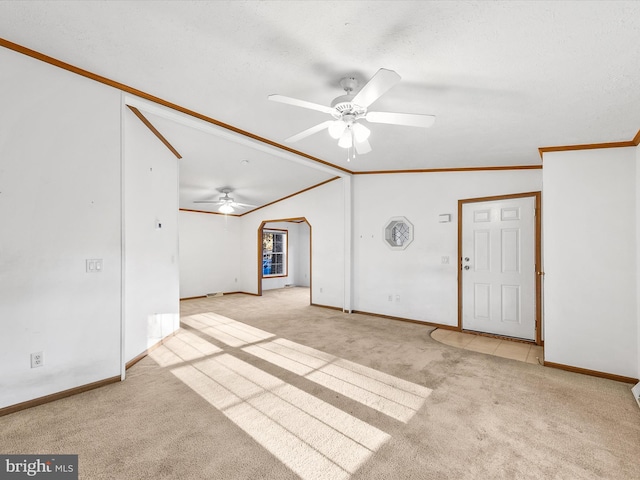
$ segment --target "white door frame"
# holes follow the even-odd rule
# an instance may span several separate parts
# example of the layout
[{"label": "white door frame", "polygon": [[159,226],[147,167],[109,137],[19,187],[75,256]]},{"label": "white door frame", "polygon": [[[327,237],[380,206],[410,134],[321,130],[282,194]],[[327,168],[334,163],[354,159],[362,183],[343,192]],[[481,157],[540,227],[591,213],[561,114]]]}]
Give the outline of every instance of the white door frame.
[{"label": "white door frame", "polygon": [[[498,201],[509,199],[529,197],[534,197],[535,201],[534,211],[535,217],[535,237],[534,241],[535,259],[535,270],[536,274],[535,283],[535,342],[538,346],[543,344],[541,333],[542,317],[542,277],[543,275],[541,261],[541,192],[534,192],[467,199],[458,200],[458,330],[463,332],[462,323],[462,307],[463,303],[462,272],[462,257],[463,223],[462,219],[463,211],[463,205],[468,203]],[[493,336],[500,337],[499,335],[487,334]],[[478,333],[469,331],[469,333]]]}]

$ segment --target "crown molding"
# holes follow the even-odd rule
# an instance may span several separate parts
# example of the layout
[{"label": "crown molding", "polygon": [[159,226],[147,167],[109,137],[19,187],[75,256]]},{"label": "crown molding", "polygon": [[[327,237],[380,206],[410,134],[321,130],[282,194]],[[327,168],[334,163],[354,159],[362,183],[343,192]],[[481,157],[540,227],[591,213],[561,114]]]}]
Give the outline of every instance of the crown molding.
[{"label": "crown molding", "polygon": [[549,152],[596,149],[609,148],[631,147],[640,145],[640,129],[633,139],[628,141],[587,144],[543,147],[538,148],[541,159],[543,158],[543,154]]},{"label": "crown molding", "polygon": [[422,169],[394,170],[367,171],[357,172],[353,172],[354,175],[365,175],[388,174],[424,173],[458,172],[483,171],[510,170],[519,170],[542,169],[542,165],[523,165],[521,166],[496,166],[474,167],[444,168]]}]

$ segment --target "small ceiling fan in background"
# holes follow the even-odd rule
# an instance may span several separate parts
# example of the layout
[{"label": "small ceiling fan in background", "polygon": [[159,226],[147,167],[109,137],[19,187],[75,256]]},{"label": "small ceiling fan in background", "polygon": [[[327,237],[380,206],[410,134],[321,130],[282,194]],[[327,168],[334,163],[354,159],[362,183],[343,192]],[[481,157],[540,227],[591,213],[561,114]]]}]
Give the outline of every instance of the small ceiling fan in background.
[{"label": "small ceiling fan in background", "polygon": [[217,210],[222,213],[227,214],[233,213],[235,208],[250,208],[257,207],[254,205],[236,202],[234,198],[228,195],[234,191],[230,188],[223,188],[218,190],[219,192],[225,194],[217,200],[197,200],[193,203],[210,204],[216,204],[221,206]]},{"label": "small ceiling fan in background", "polygon": [[322,105],[276,94],[267,96],[270,100],[319,111],[330,114],[333,118],[303,131],[286,139],[285,142],[292,143],[328,128],[331,138],[337,139],[340,147],[348,149],[354,147],[357,154],[366,154],[372,150],[368,140],[371,131],[361,123],[362,119],[372,123],[390,124],[425,128],[433,125],[436,116],[430,115],[368,111],[369,106],[400,81],[401,77],[394,71],[381,68],[360,90],[357,94],[353,93],[358,83],[354,77],[346,77],[341,79],[340,84],[347,93],[334,99],[329,107]]}]

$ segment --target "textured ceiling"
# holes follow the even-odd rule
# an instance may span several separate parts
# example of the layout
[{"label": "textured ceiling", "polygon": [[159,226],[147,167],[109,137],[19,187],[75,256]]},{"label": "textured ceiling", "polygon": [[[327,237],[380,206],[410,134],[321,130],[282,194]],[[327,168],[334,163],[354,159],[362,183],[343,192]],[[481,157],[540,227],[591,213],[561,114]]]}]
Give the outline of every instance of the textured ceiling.
[{"label": "textured ceiling", "polygon": [[[433,114],[438,118],[430,129],[370,124],[372,152],[348,162],[346,152],[324,131],[290,145],[297,150],[355,172],[385,170],[540,165],[537,147],[632,140],[640,126],[640,2],[592,1],[588,2],[322,1],[217,1],[0,2],[0,37],[77,66],[278,143],[287,137],[330,118],[327,114],[269,101],[266,96],[276,93],[327,105],[342,92],[338,80],[352,74],[363,84],[381,68],[396,70],[403,80],[372,105],[370,110]],[[224,179],[210,178],[205,185],[189,181],[190,189],[221,188]],[[328,174],[309,171],[311,176],[295,186],[310,185]],[[219,144],[211,157],[210,170],[226,155]],[[163,134],[170,137],[177,126],[163,120]],[[251,155],[229,145],[233,158]],[[183,171],[184,178],[197,178],[197,171]],[[290,188],[281,188],[280,197],[293,193]],[[254,192],[261,187],[246,177]]]}]

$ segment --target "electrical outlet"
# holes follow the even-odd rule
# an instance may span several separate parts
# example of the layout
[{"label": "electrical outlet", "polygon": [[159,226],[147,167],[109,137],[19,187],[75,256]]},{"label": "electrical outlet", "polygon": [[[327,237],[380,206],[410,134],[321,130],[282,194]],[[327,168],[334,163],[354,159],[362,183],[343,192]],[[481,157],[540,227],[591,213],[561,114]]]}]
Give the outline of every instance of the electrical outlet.
[{"label": "electrical outlet", "polygon": [[393,297],[390,293],[388,296],[388,301],[392,301],[393,299]]},{"label": "electrical outlet", "polygon": [[40,367],[44,365],[44,357],[43,352],[36,352],[31,354],[31,368],[33,368]]}]

